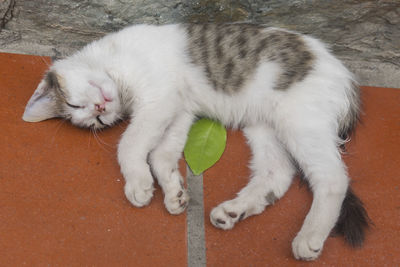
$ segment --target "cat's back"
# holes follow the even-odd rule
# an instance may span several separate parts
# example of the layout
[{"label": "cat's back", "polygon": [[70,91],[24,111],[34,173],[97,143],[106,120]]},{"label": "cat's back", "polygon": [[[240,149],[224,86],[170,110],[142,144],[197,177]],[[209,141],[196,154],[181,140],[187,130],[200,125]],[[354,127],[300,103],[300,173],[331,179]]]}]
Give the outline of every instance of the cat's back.
[{"label": "cat's back", "polygon": [[286,102],[288,107],[293,103],[320,103],[323,107],[333,106],[333,109],[349,106],[342,100],[344,95],[352,96],[351,82],[352,76],[342,64],[332,56],[322,43],[315,39],[298,33],[276,28],[268,28],[260,24],[187,24],[155,25],[134,25],[109,35],[90,45],[82,53],[89,53],[92,61],[116,72],[136,90],[139,95],[161,88],[163,92],[180,92],[183,97],[183,103],[194,111],[203,111],[207,114],[213,114],[221,120],[240,122],[247,116],[258,113],[266,114],[271,112],[271,108]]},{"label": "cat's back", "polygon": [[[191,90],[194,95],[201,110],[205,109],[222,121],[228,117],[235,118],[229,121],[243,121],[247,117],[258,113],[271,114],[273,107],[280,106],[290,107],[294,103],[301,103],[305,105],[317,103],[326,109],[335,110],[330,113],[338,113],[337,109],[346,109],[348,100],[342,96],[346,95],[352,98],[354,94],[352,75],[329,51],[322,42],[312,37],[279,28],[270,28],[259,25],[238,23],[240,24],[188,24],[180,26],[186,35],[187,55],[192,65],[201,74],[193,77],[203,77],[203,79],[193,79],[192,88],[200,88]],[[204,90],[208,91],[207,98]]]},{"label": "cat's back", "polygon": [[94,58],[101,56],[108,59],[118,57],[122,62],[129,61],[133,64],[137,61],[142,61],[137,64],[143,64],[145,60],[157,60],[161,62],[171,61],[172,56],[176,58],[176,53],[182,53],[185,41],[185,36],[178,24],[160,25],[154,25],[140,24],[127,27],[117,32],[109,34],[102,38],[90,44],[81,51],[80,54],[87,54]]}]

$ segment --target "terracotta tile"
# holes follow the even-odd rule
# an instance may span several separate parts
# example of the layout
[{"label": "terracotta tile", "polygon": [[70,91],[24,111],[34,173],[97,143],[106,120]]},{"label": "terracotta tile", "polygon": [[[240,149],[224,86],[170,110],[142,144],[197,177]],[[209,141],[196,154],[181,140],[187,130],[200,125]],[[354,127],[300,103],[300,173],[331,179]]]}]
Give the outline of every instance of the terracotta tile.
[{"label": "terracotta tile", "polygon": [[348,266],[400,266],[400,249],[398,245],[400,237],[400,90],[384,88],[363,87],[364,109],[363,124],[359,126],[355,136],[348,146],[348,153],[344,158],[347,164],[355,192],[362,198],[375,225],[369,230],[364,247],[360,249],[351,249],[341,237],[331,237],[327,240],[321,257],[315,263],[306,263],[297,261],[292,257],[291,242],[300,228],[312,201],[311,194],[305,186],[300,187],[297,179],[283,198],[267,209],[260,215],[249,218],[236,225],[234,229],[225,231],[214,228],[209,221],[209,214],[212,208],[224,200],[231,199],[247,183],[249,172],[247,166],[250,154],[241,132],[229,132],[227,148],[219,162],[204,174],[204,190],[207,260],[208,266],[270,266],[307,265]]},{"label": "terracotta tile", "polygon": [[[3,94],[0,100],[0,146],[3,150],[0,156],[0,259],[4,266],[19,265],[94,265],[98,266],[127,265],[143,266],[166,265],[186,265],[186,235],[185,216],[169,216],[162,205],[162,195],[159,188],[151,205],[143,209],[133,208],[122,194],[123,183],[116,160],[115,147],[124,125],[100,133],[101,140],[97,140],[89,133],[58,120],[54,120],[33,124],[22,122],[21,117],[26,103],[46,68],[47,58],[6,54],[0,54],[0,90]],[[363,200],[375,225],[368,234],[364,248],[355,250],[348,247],[341,238],[328,238],[323,255],[314,265],[394,266],[400,264],[400,250],[397,244],[400,239],[399,219],[400,215],[399,169],[400,91],[391,89],[364,87],[365,115],[355,138],[348,146],[349,154],[345,156],[353,182],[353,187]],[[222,201],[233,197],[247,182],[249,151],[240,132],[230,132],[227,149],[221,161],[204,175],[206,223],[207,259],[209,266],[228,266],[305,265],[294,260],[290,248],[291,241],[300,227],[311,203],[311,195],[305,187],[299,187],[297,179],[286,195],[261,215],[243,221],[230,231],[221,231],[211,226],[208,217],[211,208]]]},{"label": "terracotta tile", "polygon": [[141,209],[133,207],[125,198],[123,192],[123,181],[116,158],[116,145],[125,125],[121,125],[98,134],[97,139],[87,130],[80,129],[56,119],[38,123],[28,123],[21,120],[24,107],[47,67],[48,58],[8,54],[0,54],[0,122],[0,146],[3,150],[0,154],[0,255],[2,266],[19,266],[25,264],[29,266],[57,265],[80,266],[183,266],[187,263],[186,248],[186,215],[172,216],[167,213],[164,207],[161,191],[158,187],[151,205]]}]

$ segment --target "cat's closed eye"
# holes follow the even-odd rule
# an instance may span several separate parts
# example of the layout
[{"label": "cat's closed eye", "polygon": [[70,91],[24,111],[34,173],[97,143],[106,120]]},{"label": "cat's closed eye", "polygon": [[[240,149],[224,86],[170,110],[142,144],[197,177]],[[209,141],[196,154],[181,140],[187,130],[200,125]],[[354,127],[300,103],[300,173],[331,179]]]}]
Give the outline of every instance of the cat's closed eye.
[{"label": "cat's closed eye", "polygon": [[69,107],[77,109],[84,108],[84,107],[76,105],[71,104],[67,102],[66,103]]}]

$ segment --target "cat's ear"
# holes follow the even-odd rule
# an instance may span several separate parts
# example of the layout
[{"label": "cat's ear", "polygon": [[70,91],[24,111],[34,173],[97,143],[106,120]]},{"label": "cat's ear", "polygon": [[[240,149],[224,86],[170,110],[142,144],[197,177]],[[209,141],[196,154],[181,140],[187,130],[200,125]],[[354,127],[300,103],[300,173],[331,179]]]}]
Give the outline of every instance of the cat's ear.
[{"label": "cat's ear", "polygon": [[60,93],[60,86],[59,79],[54,72],[48,72],[44,78],[40,83],[32,96],[28,102],[23,115],[22,120],[29,122],[37,122],[56,117],[60,117],[61,115],[59,103]]}]

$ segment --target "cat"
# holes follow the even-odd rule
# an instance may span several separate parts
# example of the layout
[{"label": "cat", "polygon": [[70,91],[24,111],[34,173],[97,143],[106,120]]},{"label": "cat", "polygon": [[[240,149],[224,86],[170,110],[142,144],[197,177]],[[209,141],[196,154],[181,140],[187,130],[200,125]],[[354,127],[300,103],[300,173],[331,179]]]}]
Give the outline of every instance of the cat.
[{"label": "cat", "polygon": [[69,120],[76,126],[97,129],[108,128],[122,120],[131,120],[118,145],[118,160],[126,182],[124,189],[127,198],[136,208],[148,205],[153,195],[153,174],[163,191],[165,208],[172,214],[181,214],[188,204],[189,197],[183,185],[183,179],[177,167],[191,124],[199,117],[207,117],[216,120],[229,127],[242,129],[252,152],[250,181],[233,199],[223,202],[211,211],[210,220],[214,226],[223,229],[231,229],[238,222],[250,216],[258,214],[285,194],[298,168],[313,191],[313,203],[303,225],[291,244],[294,257],[301,260],[314,260],[320,255],[325,241],[334,227],[353,246],[362,245],[369,219],[363,204],[350,188],[348,174],[340,152],[359,119],[361,101],[359,89],[353,76],[318,39],[287,30],[250,24],[173,24],[160,26],[150,25],[134,25],[93,42],[71,56],[54,62],[28,102],[22,120],[33,122],[59,117]]}]

